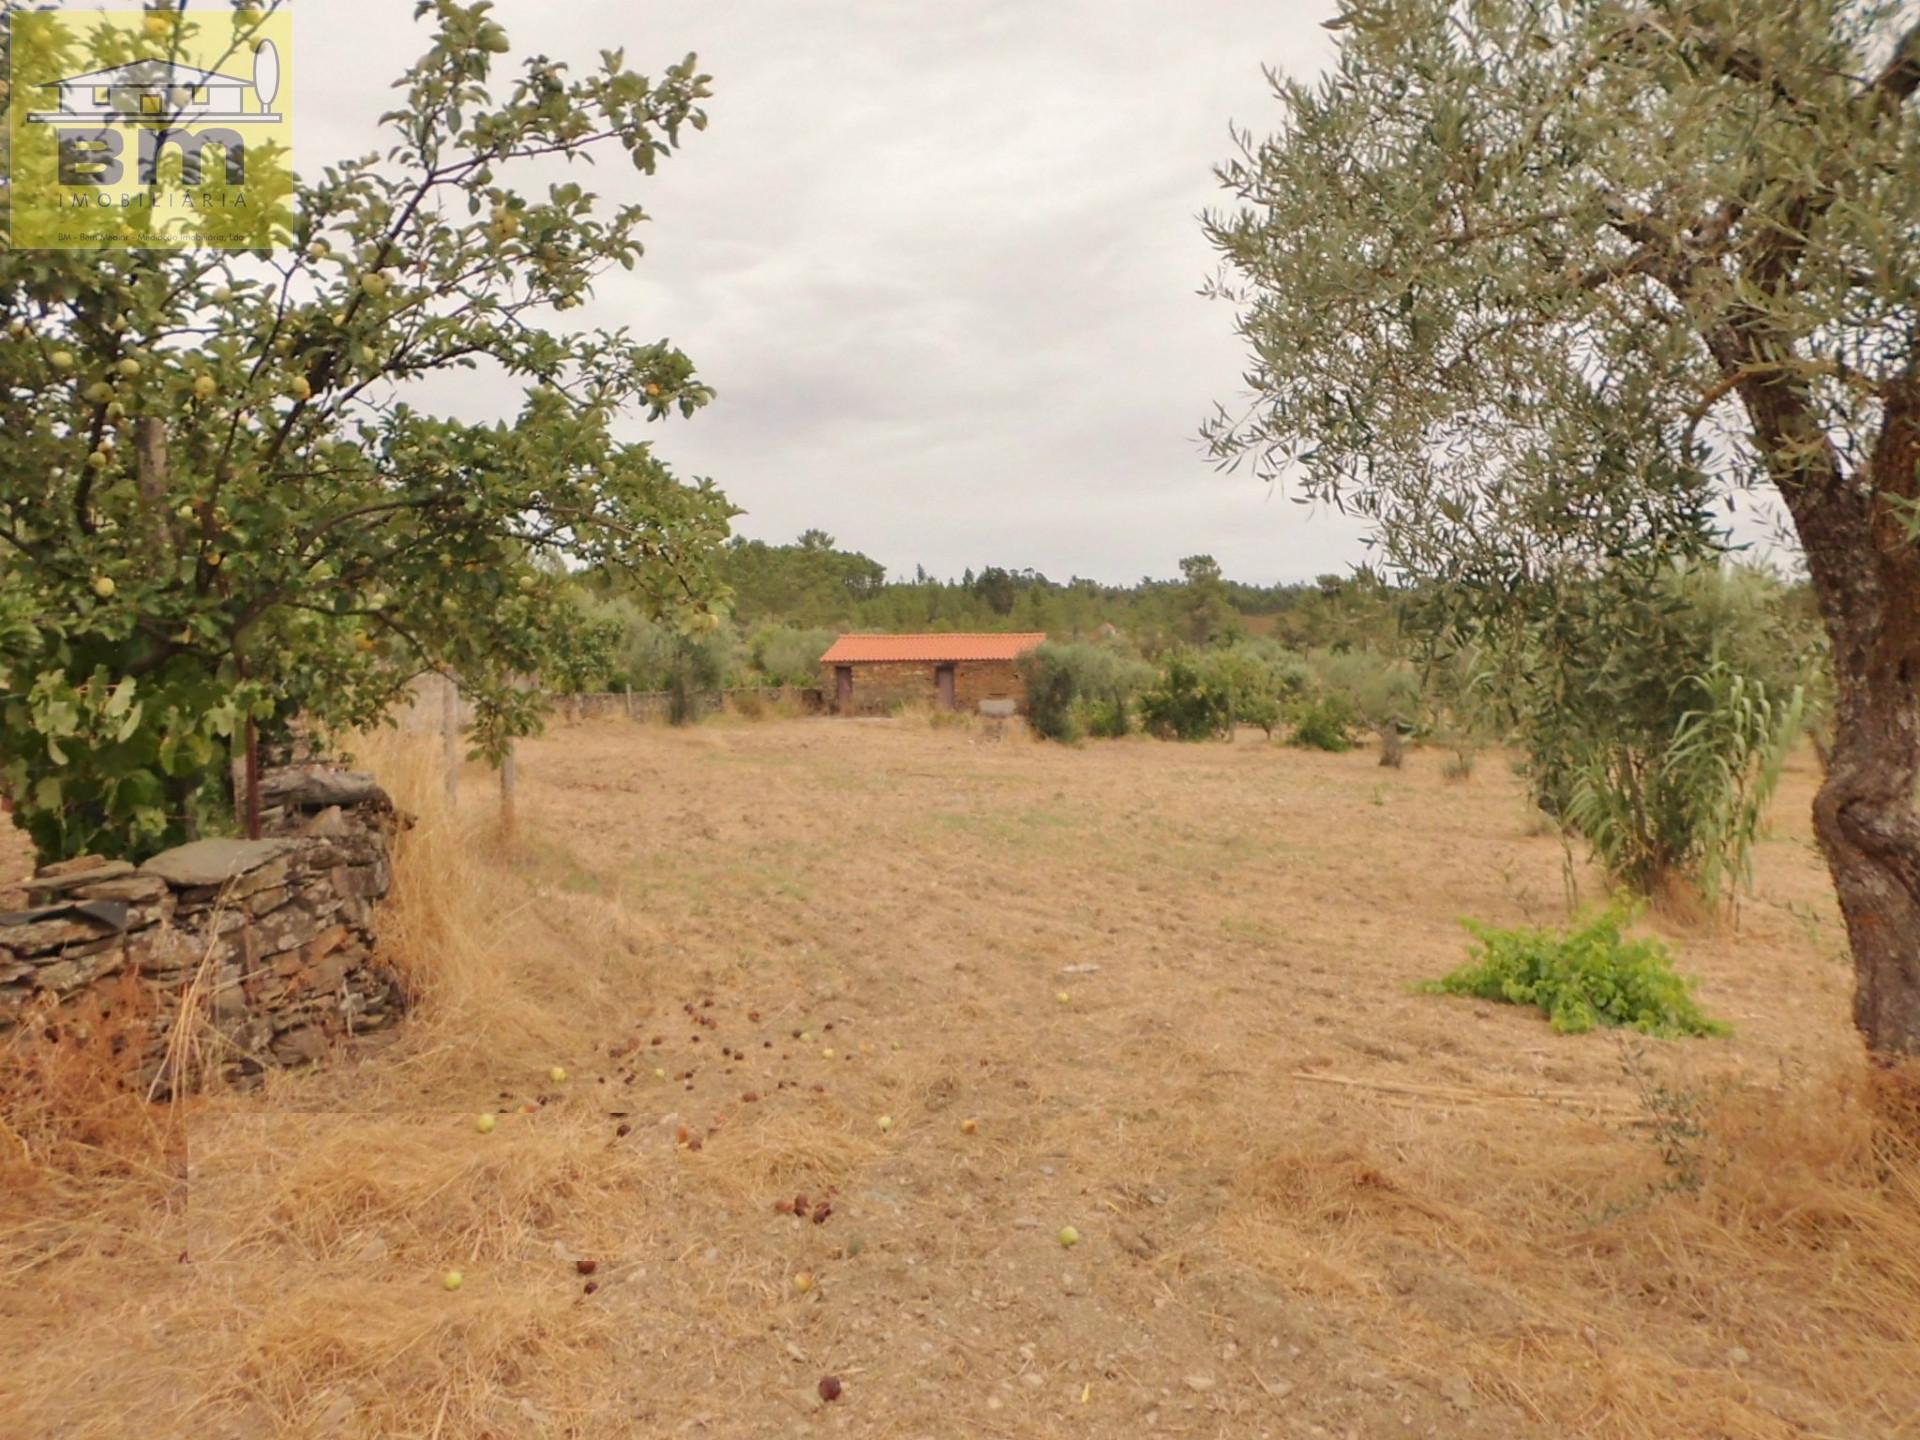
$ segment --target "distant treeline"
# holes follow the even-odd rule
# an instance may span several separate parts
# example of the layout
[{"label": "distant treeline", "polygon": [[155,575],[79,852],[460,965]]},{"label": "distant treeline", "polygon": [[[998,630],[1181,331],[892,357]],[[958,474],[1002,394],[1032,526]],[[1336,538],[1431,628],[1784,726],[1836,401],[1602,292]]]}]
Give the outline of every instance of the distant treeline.
[{"label": "distant treeline", "polygon": [[1060,582],[1034,570],[987,565],[948,580],[917,573],[911,578],[890,579],[883,564],[857,551],[843,550],[825,531],[808,530],[792,545],[736,538],[724,548],[719,572],[733,591],[732,615],[745,628],[770,622],[805,628],[887,631],[1043,631],[1059,639],[1094,638],[1109,627],[1150,655],[1181,645],[1212,644],[1242,634],[1270,635],[1297,649],[1380,641],[1383,622],[1390,630],[1399,595],[1368,575],[1325,575],[1312,582],[1258,586],[1225,578],[1210,555],[1183,558],[1178,579],[1143,578],[1132,585],[1115,585],[1076,577]]}]

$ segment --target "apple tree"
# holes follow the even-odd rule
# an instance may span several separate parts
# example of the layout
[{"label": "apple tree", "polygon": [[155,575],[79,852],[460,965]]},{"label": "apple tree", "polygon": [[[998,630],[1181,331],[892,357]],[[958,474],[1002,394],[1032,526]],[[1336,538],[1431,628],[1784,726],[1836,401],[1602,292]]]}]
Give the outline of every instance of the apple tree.
[{"label": "apple tree", "polygon": [[[475,748],[494,758],[538,721],[526,678],[566,667],[577,644],[605,645],[579,617],[569,570],[600,570],[658,616],[696,625],[720,592],[709,563],[734,511],[710,484],[679,482],[648,446],[615,437],[621,416],[691,414],[712,394],[673,345],[556,318],[583,305],[605,267],[635,265],[644,213],[553,177],[571,163],[613,153],[649,175],[704,123],[709,84],[691,56],[648,78],[608,51],[589,74],[537,55],[510,65],[508,38],[484,1],[419,0],[430,41],[398,83],[384,151],[339,160],[291,184],[286,246],[253,250],[0,250],[0,385],[8,420],[0,445],[0,783],[45,858],[95,850],[138,857],[231,820],[230,763],[250,733],[272,740],[298,721],[327,731],[379,721],[423,669],[455,673],[476,702]],[[413,382],[476,368],[520,382],[512,413],[478,420],[431,413]],[[171,25],[255,25],[261,6],[208,14],[164,4],[141,43],[164,53]],[[25,7],[0,0],[0,21]]]},{"label": "apple tree", "polygon": [[1856,970],[1855,1023],[1876,1056],[1920,1053],[1920,535],[1920,106],[1920,24],[1898,0],[1348,0],[1334,21],[1339,56],[1319,82],[1275,80],[1284,124],[1220,170],[1236,204],[1207,222],[1251,358],[1251,405],[1211,428],[1218,454],[1297,477],[1307,494],[1372,516],[1388,563],[1494,605],[1557,573],[1636,565],[1652,585],[1672,556],[1701,550],[1712,497],[1767,492],[1790,522],[1829,638],[1834,687],[1832,760],[1813,815],[1848,929]]}]

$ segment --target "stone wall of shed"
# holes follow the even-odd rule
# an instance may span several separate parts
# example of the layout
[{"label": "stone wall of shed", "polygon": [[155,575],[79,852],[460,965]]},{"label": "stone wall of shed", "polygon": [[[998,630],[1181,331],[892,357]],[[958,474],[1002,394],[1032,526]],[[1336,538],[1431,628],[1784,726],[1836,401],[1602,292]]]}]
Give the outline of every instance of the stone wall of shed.
[{"label": "stone wall of shed", "polygon": [[980,701],[987,699],[1013,699],[1020,714],[1026,711],[1026,686],[1014,661],[974,661],[956,663],[956,709],[976,713]]},{"label": "stone wall of shed", "polygon": [[[44,867],[27,880],[0,889],[0,1036],[22,1025],[84,1021],[88,1001],[113,984],[143,1012],[136,1026],[120,1029],[128,1071],[144,1089],[165,1094],[175,1078],[252,1083],[269,1067],[310,1063],[340,1040],[393,1025],[405,1007],[402,986],[375,951],[375,906],[391,887],[389,843],[404,820],[369,777],[303,766],[265,778],[262,840],[205,839],[160,854],[142,865],[85,857]],[[178,1036],[192,1038],[190,1073],[168,1055]]]},{"label": "stone wall of shed", "polygon": [[[886,714],[899,704],[933,706],[938,696],[936,672],[940,666],[931,662],[860,662],[853,664],[853,704],[845,713],[860,715]],[[1012,699],[1021,713],[1026,711],[1026,689],[1014,661],[955,661],[955,709],[964,712],[977,712],[980,701],[987,699]],[[837,694],[834,664],[822,665],[823,693],[830,708]]]}]

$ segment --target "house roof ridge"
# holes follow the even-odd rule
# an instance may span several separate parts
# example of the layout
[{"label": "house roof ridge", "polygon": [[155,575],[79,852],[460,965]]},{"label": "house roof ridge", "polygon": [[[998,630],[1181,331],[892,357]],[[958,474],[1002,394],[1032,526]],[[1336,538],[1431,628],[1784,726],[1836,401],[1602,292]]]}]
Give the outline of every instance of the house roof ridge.
[{"label": "house roof ridge", "polygon": [[950,632],[842,632],[821,657],[822,663],[904,663],[978,661],[1010,661],[1046,642],[1045,631],[980,631]]}]

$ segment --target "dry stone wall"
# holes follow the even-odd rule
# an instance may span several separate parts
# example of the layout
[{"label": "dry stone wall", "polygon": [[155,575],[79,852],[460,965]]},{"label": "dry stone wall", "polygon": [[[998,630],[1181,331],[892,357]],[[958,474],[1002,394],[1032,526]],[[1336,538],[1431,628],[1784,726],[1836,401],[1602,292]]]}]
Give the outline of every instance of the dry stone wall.
[{"label": "dry stone wall", "polygon": [[[548,697],[550,713],[566,719],[594,719],[610,717],[657,720],[670,715],[673,695],[666,691],[597,692],[567,695],[556,694]],[[700,713],[715,714],[731,708],[752,714],[750,707],[790,705],[814,714],[823,708],[821,691],[813,688],[769,686],[697,691],[689,698]]]},{"label": "dry stone wall", "polygon": [[390,842],[404,821],[369,775],[301,765],[262,778],[262,839],[203,839],[169,850],[140,865],[88,856],[43,867],[29,879],[0,890],[0,1032],[67,1012],[109,982],[128,979],[144,1015],[133,1031],[127,1064],[140,1083],[160,1094],[191,1069],[196,1082],[214,1075],[245,1085],[269,1067],[311,1063],[340,1039],[390,1026],[405,1007],[402,986],[375,951],[375,905],[391,888]]}]

